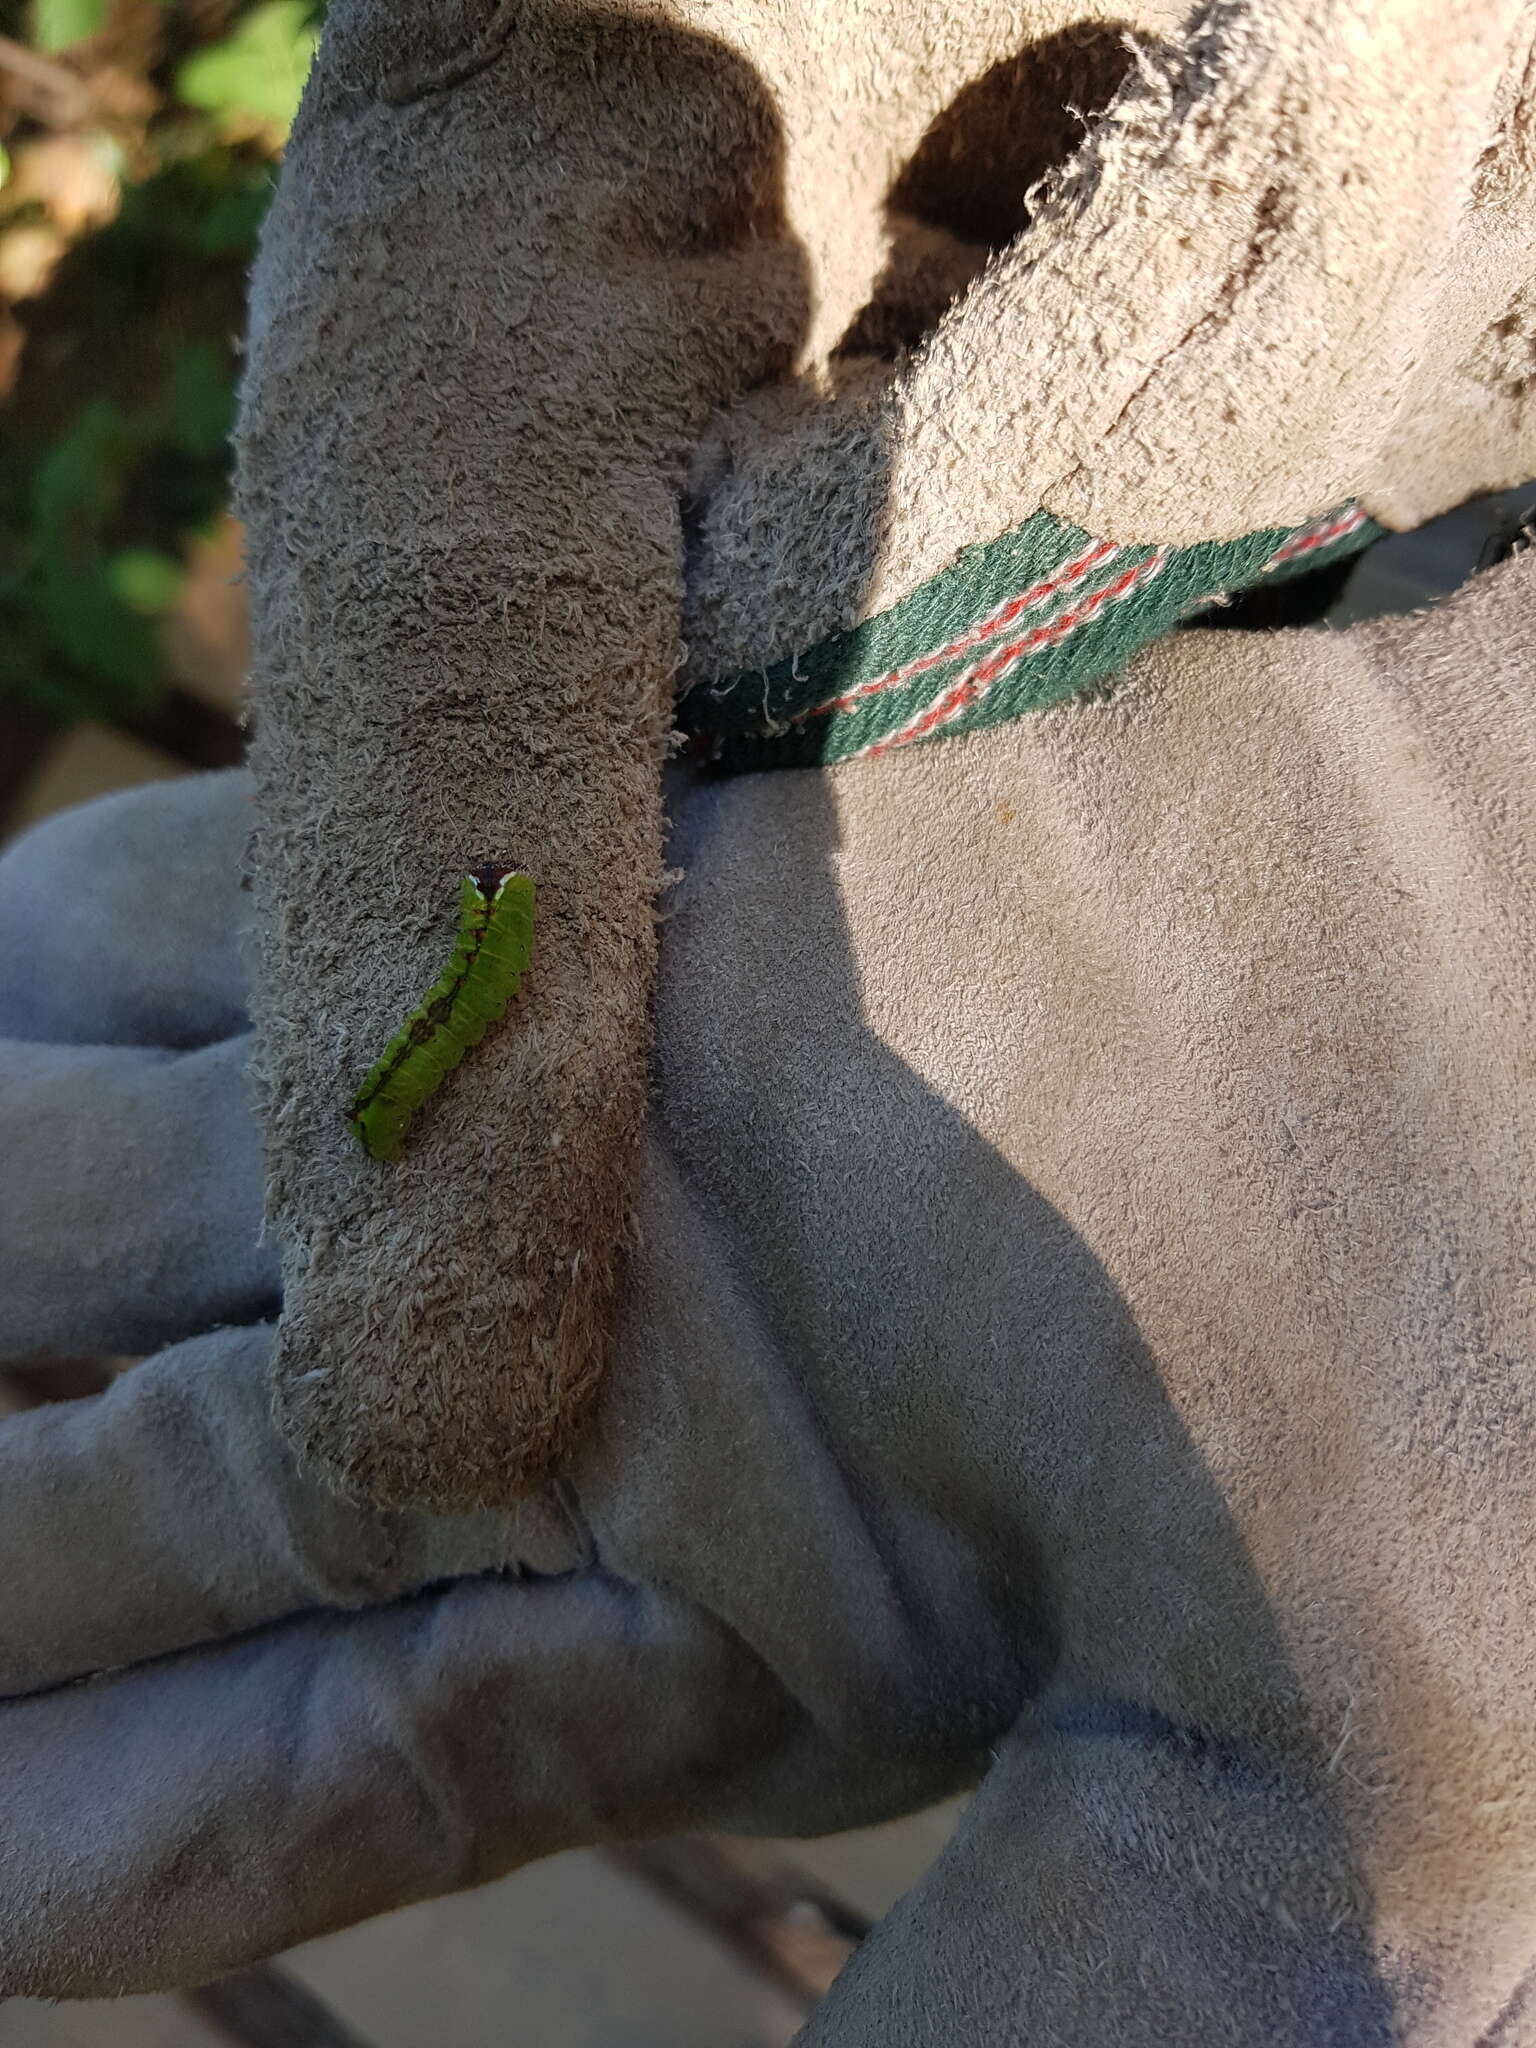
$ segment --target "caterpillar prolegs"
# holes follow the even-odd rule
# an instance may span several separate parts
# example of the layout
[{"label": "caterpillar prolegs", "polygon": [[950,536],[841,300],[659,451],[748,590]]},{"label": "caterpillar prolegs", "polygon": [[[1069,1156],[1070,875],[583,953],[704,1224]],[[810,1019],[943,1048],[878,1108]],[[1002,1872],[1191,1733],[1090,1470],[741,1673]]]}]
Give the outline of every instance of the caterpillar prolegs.
[{"label": "caterpillar prolegs", "polygon": [[459,927],[452,955],[441,976],[394,1034],[362,1084],[347,1113],[367,1151],[377,1160],[395,1159],[412,1116],[507,1009],[532,955],[535,889],[529,875],[494,865],[483,865],[463,877]]}]

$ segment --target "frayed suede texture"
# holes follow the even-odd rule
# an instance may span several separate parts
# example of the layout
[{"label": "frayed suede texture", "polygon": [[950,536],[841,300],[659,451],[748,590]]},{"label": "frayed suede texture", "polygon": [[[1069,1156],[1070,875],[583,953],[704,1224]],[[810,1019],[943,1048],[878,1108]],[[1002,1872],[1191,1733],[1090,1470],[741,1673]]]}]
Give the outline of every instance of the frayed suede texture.
[{"label": "frayed suede texture", "polygon": [[1536,1100],[1536,553],[1487,574],[1437,612],[1332,633],[1180,634],[1141,653],[1106,698],[832,773],[743,776],[678,795],[675,894],[659,995],[661,1145],[686,1226],[652,1222],[629,1329],[669,1335],[616,1372],[582,1490],[605,1558],[697,1589],[854,1751],[888,1755],[989,1720],[1011,1693],[1022,1706],[952,1847],[859,1953],[806,2035],[841,2048],[940,2043],[1468,2045],[1488,2038],[1530,1969],[1536,1809],[1529,1706],[1536,1592],[1532,1113]]},{"label": "frayed suede texture", "polygon": [[[1385,523],[1404,524],[1536,469],[1531,343],[1533,189],[1530,0],[1218,0],[1181,25],[1181,7],[856,0],[832,12],[783,0],[593,7],[346,0],[334,8],[258,265],[240,449],[256,625],[257,1078],[286,1291],[276,1382],[285,1429],[340,1484],[380,1501],[485,1506],[527,1494],[576,1443],[610,1354],[647,1068],[664,756],[673,687],[782,656],[887,605],[1042,506],[1111,540],[1186,543],[1297,521],[1354,496]],[[527,867],[541,890],[535,965],[512,1016],[428,1107],[395,1169],[365,1159],[341,1116],[352,1087],[443,960],[458,873],[480,859]]]},{"label": "frayed suede texture", "polygon": [[[790,211],[816,258],[817,343],[797,381],[751,399],[716,427],[698,460],[698,536],[690,558],[686,680],[702,684],[791,654],[896,603],[949,566],[964,546],[992,541],[1041,507],[1110,541],[1183,546],[1296,523],[1352,498],[1388,527],[1411,527],[1477,493],[1519,483],[1536,469],[1536,71],[1536,11],[1527,0],[1305,0],[1183,8],[1047,9],[967,8],[962,38],[946,38],[951,8],[867,3],[839,11],[847,59],[810,108],[792,102],[789,131],[816,158],[825,118],[858,168],[822,181],[810,225]],[[924,38],[925,64],[901,83],[884,56],[879,113],[857,105],[869,75],[855,52]],[[850,210],[867,207],[884,263],[861,271],[847,236],[834,243],[825,191],[847,192]],[[1014,208],[1017,237],[976,245],[1015,154],[1042,182]],[[1065,160],[1041,164],[1030,139],[1054,126],[1046,88],[1088,114]],[[913,344],[889,363],[854,352],[882,331]],[[961,293],[929,302],[941,241]]]},{"label": "frayed suede texture", "polygon": [[[0,1513],[11,1570],[0,1615],[0,1994],[99,1996],[194,1983],[359,1919],[582,1843],[694,1829],[818,1832],[869,1823],[982,1779],[951,1846],[853,1960],[806,2034],[841,2048],[1004,2048],[1050,2040],[1148,2048],[1513,2048],[1528,2031],[1536,1814],[1530,1707],[1536,1601],[1532,1150],[1536,1148],[1536,553],[1523,554],[1429,613],[1332,632],[1179,633],[1136,656],[1112,694],[829,775],[669,776],[676,865],[656,996],[658,1054],[614,1364],[554,1501],[462,1520],[351,1509],[278,1441],[266,1392],[268,1332],[216,1323],[244,1317],[260,1188],[234,1040],[172,1054],[131,1042],[156,1013],[221,1032],[242,1014],[232,869],[247,778],[119,800],[39,833],[0,866],[0,1015],[0,1152],[20,1146],[21,1180],[0,1207],[0,1261],[58,1350],[112,1331],[150,1215],[162,1244],[146,1347],[202,1333],[125,1374],[109,1396],[9,1417],[0,1431]],[[84,960],[34,917],[95,865],[112,868],[123,911]],[[25,1153],[39,1078],[75,1067],[69,1147]],[[186,1084],[153,1101],[111,1083],[120,1053],[179,1069]],[[106,1048],[67,1042],[83,974]]]},{"label": "frayed suede texture", "polygon": [[[569,1447],[606,1360],[644,1094],[660,856],[660,773],[680,644],[679,492],[690,451],[713,409],[786,366],[803,305],[801,262],[780,221],[777,122],[750,68],[719,43],[615,11],[520,9],[453,87],[393,105],[402,69],[443,66],[400,10],[357,1],[334,9],[258,266],[240,443],[255,615],[258,824],[254,861],[262,951],[256,1072],[270,1151],[270,1210],[287,1252],[277,1398],[293,1439],[343,1484],[379,1500],[474,1506],[522,1496]],[[461,871],[488,859],[528,870],[539,889],[534,963],[512,1015],[420,1118],[399,1164],[383,1169],[364,1155],[341,1112],[383,1042],[443,963]]]}]

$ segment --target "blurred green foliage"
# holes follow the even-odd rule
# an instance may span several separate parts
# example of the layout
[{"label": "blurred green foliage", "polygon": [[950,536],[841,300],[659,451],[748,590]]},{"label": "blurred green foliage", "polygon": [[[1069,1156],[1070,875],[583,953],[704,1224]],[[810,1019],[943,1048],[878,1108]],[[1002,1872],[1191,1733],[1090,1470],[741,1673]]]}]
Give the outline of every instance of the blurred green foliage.
[{"label": "blurred green foliage", "polygon": [[[87,112],[69,127],[68,142],[120,167],[115,217],[70,239],[41,289],[17,301],[11,322],[20,333],[0,422],[0,693],[24,698],[57,720],[132,718],[152,708],[164,685],[158,622],[176,602],[187,545],[215,522],[225,503],[245,281],[280,151],[317,41],[317,9],[305,0],[150,0],[158,14],[145,33],[143,0],[32,0],[20,24],[34,51],[85,82]],[[48,126],[21,118],[5,137],[17,174],[0,191],[0,279],[8,231],[58,232],[26,176],[26,149]],[[111,41],[126,21],[126,56]],[[0,6],[0,33],[17,26]],[[92,91],[104,110],[93,128]]]},{"label": "blurred green foliage", "polygon": [[96,35],[104,25],[107,15],[107,0],[33,0],[31,41],[36,49],[45,54],[55,54]]},{"label": "blurred green foliage", "polygon": [[255,122],[282,138],[292,121],[319,36],[308,0],[262,0],[226,39],[187,58],[177,70],[177,95],[183,103],[211,114],[224,132],[238,136],[249,132]]}]

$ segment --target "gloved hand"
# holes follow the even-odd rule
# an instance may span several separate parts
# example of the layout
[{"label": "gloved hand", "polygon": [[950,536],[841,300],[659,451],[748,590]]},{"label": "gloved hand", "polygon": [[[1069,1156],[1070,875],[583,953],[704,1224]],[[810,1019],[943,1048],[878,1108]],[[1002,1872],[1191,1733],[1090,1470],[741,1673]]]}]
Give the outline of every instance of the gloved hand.
[{"label": "gloved hand", "polygon": [[874,1821],[986,1775],[954,1843],[848,1968],[805,2038],[846,2043],[1469,2041],[1519,1995],[1536,1861],[1530,1766],[1532,1407],[1529,1346],[1533,725],[1525,654],[1536,622],[1536,564],[1527,556],[1429,616],[1331,635],[1180,635],[1140,656],[1115,697],[838,772],[676,783],[658,1018],[660,1054],[618,1361],[582,1454],[521,1514],[438,1519],[350,1507],[292,1466],[267,1407],[272,1255],[258,1244],[258,1164],[241,1094],[243,777],[196,780],[118,798],[40,827],[0,863],[0,1353],[164,1347],[97,1399],[11,1418],[0,1439],[0,1990],[82,1995],[178,1984],[571,1844],[687,1826],[802,1833]]}]

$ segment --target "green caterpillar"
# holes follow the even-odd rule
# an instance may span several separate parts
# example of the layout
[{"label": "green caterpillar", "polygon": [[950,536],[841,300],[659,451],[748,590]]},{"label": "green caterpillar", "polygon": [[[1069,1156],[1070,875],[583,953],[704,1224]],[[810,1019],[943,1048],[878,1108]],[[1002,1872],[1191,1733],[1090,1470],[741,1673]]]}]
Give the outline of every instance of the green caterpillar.
[{"label": "green caterpillar", "polygon": [[397,1157],[409,1120],[506,1010],[531,959],[535,889],[527,874],[487,864],[465,876],[461,889],[459,929],[453,953],[443,973],[392,1037],[361,1086],[347,1114],[370,1156],[387,1161]]}]

